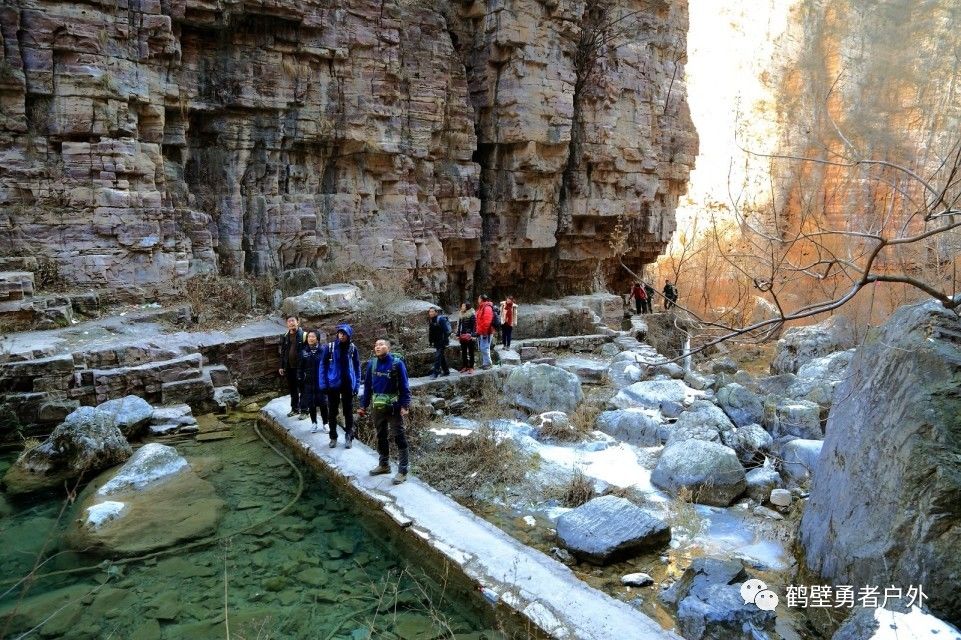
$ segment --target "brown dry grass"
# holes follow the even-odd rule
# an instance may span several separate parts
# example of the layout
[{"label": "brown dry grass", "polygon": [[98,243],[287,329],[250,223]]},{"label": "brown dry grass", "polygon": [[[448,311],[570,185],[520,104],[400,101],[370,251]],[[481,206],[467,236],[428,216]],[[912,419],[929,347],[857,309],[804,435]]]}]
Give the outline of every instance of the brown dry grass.
[{"label": "brown dry grass", "polygon": [[580,506],[597,496],[593,482],[582,473],[581,470],[577,469],[567,484],[549,489],[546,492],[548,498],[554,498],[560,501],[563,506],[572,508]]}]

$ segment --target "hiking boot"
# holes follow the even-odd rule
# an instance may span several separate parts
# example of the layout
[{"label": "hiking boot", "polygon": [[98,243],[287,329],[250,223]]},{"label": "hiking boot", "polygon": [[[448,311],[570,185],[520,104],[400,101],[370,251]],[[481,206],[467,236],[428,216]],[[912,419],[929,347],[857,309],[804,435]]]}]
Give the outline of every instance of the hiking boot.
[{"label": "hiking boot", "polygon": [[352,443],[354,438],[352,434],[347,434],[345,440],[345,449],[351,449],[352,447]]},{"label": "hiking boot", "polygon": [[392,484],[397,485],[404,483],[407,479],[407,474],[399,472],[392,478]]},{"label": "hiking boot", "polygon": [[431,379],[436,379],[438,378],[438,374],[437,373],[433,373],[430,375]]},{"label": "hiking boot", "polygon": [[333,449],[336,448],[337,444],[337,439],[331,439],[329,443],[329,448]]},{"label": "hiking boot", "polygon": [[305,420],[309,417],[308,413],[304,412],[300,412],[299,416],[298,417],[299,420]]},{"label": "hiking boot", "polygon": [[450,375],[450,371],[446,371],[448,372],[442,373],[443,377],[448,377]]},{"label": "hiking boot", "polygon": [[390,467],[386,465],[380,465],[370,470],[369,473],[371,476],[382,475],[390,473]]},{"label": "hiking boot", "polygon": [[312,423],[310,433],[317,433],[318,431],[318,424],[316,423]]},{"label": "hiking boot", "polygon": [[297,410],[293,409],[292,409],[287,413],[287,417],[291,417],[295,416],[298,412]]}]

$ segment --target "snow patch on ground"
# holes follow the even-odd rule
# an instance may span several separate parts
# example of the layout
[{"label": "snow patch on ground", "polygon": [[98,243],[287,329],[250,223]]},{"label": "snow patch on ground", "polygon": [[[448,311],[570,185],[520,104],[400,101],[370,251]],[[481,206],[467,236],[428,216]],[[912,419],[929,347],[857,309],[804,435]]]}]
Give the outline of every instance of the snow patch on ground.
[{"label": "snow patch on ground", "polygon": [[130,459],[123,465],[118,473],[97,491],[98,496],[107,496],[124,490],[139,489],[149,484],[173,475],[190,465],[174,448],[156,443],[149,443],[138,449]]},{"label": "snow patch on ground", "polygon": [[909,613],[901,613],[881,608],[875,609],[874,618],[879,624],[878,630],[871,636],[870,640],[928,640],[934,638],[938,638],[942,640],[961,640],[961,632],[951,625],[929,614],[924,613],[919,607],[913,605]]},{"label": "snow patch on ground", "polygon": [[95,529],[99,528],[104,524],[117,518],[121,515],[126,506],[124,502],[110,501],[105,501],[87,508],[86,524]]}]

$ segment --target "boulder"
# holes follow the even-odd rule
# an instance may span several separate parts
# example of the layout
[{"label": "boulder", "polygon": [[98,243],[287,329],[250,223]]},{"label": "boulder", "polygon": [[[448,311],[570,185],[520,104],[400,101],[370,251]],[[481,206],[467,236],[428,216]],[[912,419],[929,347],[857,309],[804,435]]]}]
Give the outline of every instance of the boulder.
[{"label": "boulder", "polygon": [[188,463],[174,448],[155,443],[142,446],[117,472],[105,474],[83,493],[77,515],[65,538],[73,549],[86,549],[111,555],[137,555],[214,534],[226,505],[217,495],[213,485],[197,476]]},{"label": "boulder", "polygon": [[724,434],[733,430],[734,426],[722,410],[710,401],[702,400],[695,400],[687,410],[681,413],[674,425],[668,428],[668,437],[667,444],[690,439],[695,439],[713,442],[721,442]]},{"label": "boulder", "polygon": [[509,349],[501,349],[497,351],[499,364],[504,365],[521,365],[521,357],[517,351]]},{"label": "boulder", "polygon": [[772,489],[768,500],[772,504],[778,507],[789,507],[793,501],[793,497],[790,491],[783,489]]},{"label": "boulder", "polygon": [[835,391],[844,378],[853,355],[853,349],[834,353],[824,357],[814,359],[799,368],[795,382],[787,390],[787,395],[792,398],[809,400],[816,403],[824,409],[828,409],[832,405]]},{"label": "boulder", "polygon": [[769,632],[773,632],[776,615],[774,611],[762,610],[752,602],[745,602],[740,592],[740,585],[716,585],[708,586],[701,596],[689,595],[680,602],[677,609],[678,629],[681,635],[688,640],[740,640],[744,638],[764,638],[771,637]]},{"label": "boulder", "polygon": [[563,546],[579,558],[594,564],[603,565],[634,556],[646,549],[667,544],[671,537],[669,525],[624,498],[608,495],[596,498],[560,516],[557,522],[557,535]]},{"label": "boulder", "polygon": [[746,473],[746,492],[749,497],[759,503],[763,503],[768,500],[772,490],[776,489],[782,485],[782,480],[780,474],[772,467],[765,465],[765,466],[752,469]]},{"label": "boulder", "polygon": [[732,383],[724,386],[717,393],[717,400],[718,404],[736,426],[740,427],[761,422],[764,414],[764,403],[754,392],[738,383]]},{"label": "boulder", "polygon": [[235,386],[222,386],[214,388],[213,398],[217,405],[223,409],[233,408],[238,407],[241,401],[241,397]]},{"label": "boulder", "polygon": [[280,285],[283,297],[289,297],[298,296],[309,290],[319,287],[319,282],[316,271],[310,268],[294,268],[282,272],[280,276]]},{"label": "boulder", "polygon": [[622,360],[618,360],[611,363],[607,369],[607,376],[614,386],[618,388],[623,388],[629,386],[646,378],[649,370],[648,366],[635,361]]},{"label": "boulder", "polygon": [[583,384],[599,384],[604,382],[607,376],[608,364],[602,361],[587,357],[579,356],[569,356],[558,359],[557,366],[570,372],[575,374]]},{"label": "boulder", "polygon": [[710,388],[714,382],[715,378],[711,375],[705,376],[692,371],[687,371],[685,374],[683,379],[686,385],[696,390],[704,390]]},{"label": "boulder", "polygon": [[651,586],[655,581],[651,576],[645,573],[631,573],[621,577],[621,584],[626,586],[637,587]]},{"label": "boulder", "polygon": [[321,318],[327,316],[357,311],[363,304],[362,292],[356,285],[341,283],[310,289],[300,295],[285,298],[281,308],[284,316],[296,316],[300,318]]},{"label": "boulder", "polygon": [[848,349],[855,345],[855,334],[852,323],[843,316],[833,316],[820,323],[801,327],[794,327],[786,330],[778,342],[774,359],[771,365],[771,374],[795,373],[805,364],[816,358],[822,357],[837,351]]},{"label": "boulder", "polygon": [[683,599],[691,595],[701,598],[706,596],[708,588],[715,585],[726,585],[745,582],[749,577],[741,561],[737,560],[706,557],[699,557],[694,559],[678,580],[660,595],[660,599],[667,604],[672,606],[677,607]]},{"label": "boulder", "polygon": [[527,363],[513,369],[508,376],[504,386],[503,394],[508,403],[534,412],[557,411],[572,412],[583,398],[583,393],[580,380],[574,374],[552,365]]},{"label": "boulder", "polygon": [[805,400],[798,400],[782,399],[771,397],[765,407],[764,423],[769,426],[773,436],[778,439],[787,436],[805,439],[822,439],[823,435],[820,418],[821,409],[818,404]]},{"label": "boulder", "polygon": [[125,461],[132,453],[131,447],[115,424],[112,415],[93,407],[81,407],[68,415],[62,424],[57,426],[46,441],[21,455],[6,473],[4,480],[8,493],[19,494],[61,486],[63,482],[76,479],[83,475],[89,478],[92,474]]},{"label": "boulder", "polygon": [[750,424],[745,426],[721,433],[721,439],[724,444],[734,450],[742,464],[747,465],[763,461],[771,451],[774,443],[772,436],[762,427],[757,424]]},{"label": "boulder", "polygon": [[887,638],[895,638],[899,640],[961,640],[961,631],[955,627],[929,613],[924,612],[917,605],[909,607],[895,599],[893,606],[890,602],[884,607],[872,608],[860,607],[856,609],[833,635],[831,640],[883,640]]},{"label": "boulder", "polygon": [[669,445],[664,449],[652,474],[651,479],[654,485],[674,495],[683,489],[691,491],[693,500],[698,503],[719,506],[729,506],[746,488],[745,472],[733,450],[718,443],[701,440],[685,440]]},{"label": "boulder", "polygon": [[619,410],[605,411],[600,414],[597,421],[597,429],[623,442],[642,447],[656,446],[662,443],[667,435],[666,428],[662,421],[651,416],[652,411],[636,408]]},{"label": "boulder", "polygon": [[898,309],[883,326],[871,332],[856,351],[828,419],[827,434],[799,532],[810,570],[837,584],[923,585],[931,612],[954,624],[961,624],[961,591],[957,588],[961,574],[961,526],[961,319],[935,300]]},{"label": "boulder", "polygon": [[574,432],[568,415],[560,411],[549,411],[538,415],[531,418],[530,423],[533,425],[539,439],[542,437],[542,431],[546,428],[556,432],[560,430],[570,432]]},{"label": "boulder", "polygon": [[782,471],[786,478],[797,485],[815,475],[823,445],[823,441],[817,440],[793,439],[781,445],[780,452]]},{"label": "boulder", "polygon": [[669,402],[681,405],[686,404],[690,394],[696,393],[687,387],[683,382],[675,380],[645,380],[633,384],[621,390],[610,402],[611,407],[615,409],[640,408],[660,410],[662,404]]},{"label": "boulder", "polygon": [[668,362],[663,364],[662,364],[655,367],[655,374],[660,375],[675,379],[684,379],[686,372],[682,366],[675,362]]},{"label": "boulder", "polygon": [[721,356],[713,360],[711,364],[711,372],[715,374],[725,373],[734,375],[738,369],[738,364],[731,356]]},{"label": "boulder", "polygon": [[153,414],[153,408],[146,400],[134,395],[129,395],[119,399],[110,400],[98,405],[97,409],[111,415],[114,423],[127,438],[135,437],[150,421]]}]

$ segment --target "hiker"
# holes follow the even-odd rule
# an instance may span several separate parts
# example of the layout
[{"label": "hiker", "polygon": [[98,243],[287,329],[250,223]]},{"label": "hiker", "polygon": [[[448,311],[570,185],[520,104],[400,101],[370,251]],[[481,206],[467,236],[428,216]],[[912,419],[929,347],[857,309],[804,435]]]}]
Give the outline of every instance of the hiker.
[{"label": "hiker", "polygon": [[440,309],[433,307],[428,310],[429,323],[428,328],[428,335],[429,345],[435,349],[435,358],[431,375],[434,380],[440,375],[449,376],[450,372],[446,357],[446,350],[449,345],[451,330],[450,322],[446,316],[440,314]]},{"label": "hiker", "polygon": [[646,294],[645,311],[649,314],[653,314],[653,301],[655,293],[654,287],[649,283],[644,283],[644,290]]},{"label": "hiker", "polygon": [[464,301],[460,308],[457,330],[458,339],[460,344],[462,367],[459,372],[465,374],[472,374],[474,371],[474,365],[476,345],[474,338],[476,331],[476,317],[474,312],[470,303]]},{"label": "hiker", "polygon": [[328,402],[329,447],[335,448],[338,440],[337,423],[338,410],[342,407],[344,415],[345,448],[350,449],[355,435],[353,412],[353,396],[358,393],[360,378],[360,369],[358,349],[352,341],[352,327],[348,324],[339,324],[336,329],[336,338],[324,348],[321,363],[322,372],[321,378],[321,387],[326,390]]},{"label": "hiker", "polygon": [[306,419],[309,415],[311,423],[311,433],[318,432],[317,410],[319,406],[322,423],[326,423],[328,415],[328,404],[326,394],[320,387],[320,370],[322,362],[323,349],[319,343],[318,331],[311,330],[306,333],[305,345],[300,354],[298,373],[300,384],[300,420]]},{"label": "hiker", "polygon": [[516,326],[517,320],[518,308],[513,295],[508,295],[506,299],[500,303],[500,309],[502,345],[504,349],[510,349],[513,328]]},{"label": "hiker", "polygon": [[279,375],[286,378],[291,402],[291,408],[286,417],[292,417],[300,412],[298,368],[300,355],[304,344],[304,332],[299,327],[298,319],[294,316],[290,316],[286,320],[287,331],[282,338],[279,350]]},{"label": "hiker", "polygon": [[633,299],[635,307],[635,314],[639,315],[643,313],[646,305],[647,295],[645,290],[639,282],[635,281],[629,295],[631,299]]},{"label": "hiker", "polygon": [[402,359],[390,353],[391,341],[384,339],[376,340],[374,348],[375,357],[371,358],[364,371],[364,390],[359,411],[359,416],[366,416],[368,407],[372,407],[372,416],[377,435],[377,446],[379,457],[379,464],[368,472],[373,476],[390,473],[389,454],[389,435],[393,435],[398,452],[398,472],[392,480],[393,484],[401,484],[406,480],[409,466],[408,445],[404,431],[403,418],[408,415],[411,397],[406,367]]},{"label": "hiker", "polygon": [[664,303],[664,309],[666,310],[676,305],[678,297],[678,292],[670,280],[665,280],[665,284],[663,289]]},{"label": "hiker", "polygon": [[481,369],[486,370],[492,368],[491,351],[491,345],[495,328],[494,323],[494,318],[495,314],[492,303],[487,295],[483,294],[478,297],[477,303],[476,320],[475,330],[477,335],[478,345],[481,356]]}]

